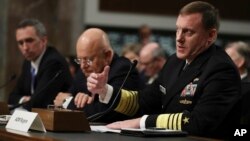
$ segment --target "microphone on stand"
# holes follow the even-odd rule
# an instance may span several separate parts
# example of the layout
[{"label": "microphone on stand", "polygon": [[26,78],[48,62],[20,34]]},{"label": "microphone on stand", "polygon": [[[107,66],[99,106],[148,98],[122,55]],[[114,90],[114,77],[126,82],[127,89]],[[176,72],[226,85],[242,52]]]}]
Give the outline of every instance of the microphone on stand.
[{"label": "microphone on stand", "polygon": [[133,63],[131,64],[126,76],[117,93],[112,103],[109,108],[104,111],[97,113],[88,117],[87,116],[87,120],[92,122],[97,120],[98,119],[102,117],[106,114],[112,111],[114,107],[114,105],[116,102],[118,98],[118,96],[125,83],[133,68],[137,65],[138,61],[137,60],[133,60]]},{"label": "microphone on stand", "polygon": [[48,88],[49,85],[62,73],[62,70],[59,70],[53,77],[53,78],[49,80],[47,84],[36,93],[35,94],[32,98],[31,96],[31,99],[28,101],[14,105],[10,107],[9,108],[10,111],[15,109],[16,108],[20,107],[32,102],[35,96],[40,94],[42,92],[47,88]]},{"label": "microphone on stand", "polygon": [[15,74],[11,75],[11,76],[5,83],[0,86],[0,89],[4,88],[4,87],[14,80],[16,79],[16,74]]}]

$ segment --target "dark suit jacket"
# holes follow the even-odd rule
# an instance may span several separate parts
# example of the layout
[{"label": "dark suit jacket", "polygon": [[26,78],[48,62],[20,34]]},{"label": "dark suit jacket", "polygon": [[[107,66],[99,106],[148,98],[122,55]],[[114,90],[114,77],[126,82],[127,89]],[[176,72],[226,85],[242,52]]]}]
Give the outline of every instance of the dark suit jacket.
[{"label": "dark suit jacket", "polygon": [[[186,69],[182,71],[185,61],[177,58],[176,54],[172,55],[168,60],[158,78],[153,84],[143,91],[139,92],[139,105],[144,114],[149,114],[149,115],[146,121],[146,127],[155,127],[157,118],[160,114],[169,113],[167,114],[183,113],[181,121],[181,129],[190,133],[190,134],[204,136],[225,136],[229,131],[233,136],[235,130],[234,125],[238,124],[240,115],[239,111],[240,87],[240,79],[238,71],[228,55],[226,54],[224,50],[214,45],[212,45],[209,49],[202,53],[186,67]],[[185,123],[183,119],[187,119]],[[233,128],[233,133],[232,132],[231,128]]]},{"label": "dark suit jacket", "polygon": [[[241,113],[242,111],[241,118],[241,124],[244,125],[250,126],[250,78],[248,74],[246,77],[242,79],[241,83],[242,91],[242,96],[241,100],[242,106]],[[249,72],[248,73],[249,75]]]},{"label": "dark suit jacket", "polygon": [[41,60],[37,74],[35,80],[35,86],[34,93],[35,94],[31,95],[31,76],[30,72],[31,66],[31,62],[26,60],[24,62],[22,67],[22,71],[17,83],[17,84],[12,93],[10,94],[9,99],[9,104],[16,105],[19,101],[21,97],[26,96],[31,96],[31,101],[24,105],[24,109],[31,110],[32,107],[37,108],[47,108],[47,105],[52,104],[54,99],[58,92],[63,91],[67,91],[69,87],[71,84],[71,77],[67,63],[64,58],[64,57],[60,55],[58,51],[54,48],[48,46]]},{"label": "dark suit jacket", "polygon": [[244,82],[242,83],[246,82],[250,82],[250,76],[249,75],[250,72],[248,72],[248,75],[241,80],[241,82]]},{"label": "dark suit jacket", "polygon": [[[110,65],[110,69],[108,81],[108,84],[114,87],[119,89],[121,86],[131,66],[131,62],[126,58],[122,57],[120,57],[116,54],[114,54],[114,56]],[[74,97],[78,92],[84,92],[82,93],[90,94],[90,93],[87,89],[86,81],[86,77],[84,75],[81,71],[78,71],[78,72],[71,87],[69,91],[71,93],[72,93]],[[104,104],[99,102],[99,99],[97,94],[93,103],[89,105],[87,105],[82,109],[79,110],[84,110],[85,114],[88,116],[104,111],[108,108],[109,108],[110,104]],[[125,89],[138,90],[141,82],[137,71],[135,68],[133,68],[123,87]],[[105,122],[112,122],[118,120],[122,120],[128,118],[128,117],[116,112],[111,112],[96,121]],[[74,100],[72,100],[68,107],[68,109],[76,109],[76,107],[74,103]]]}]

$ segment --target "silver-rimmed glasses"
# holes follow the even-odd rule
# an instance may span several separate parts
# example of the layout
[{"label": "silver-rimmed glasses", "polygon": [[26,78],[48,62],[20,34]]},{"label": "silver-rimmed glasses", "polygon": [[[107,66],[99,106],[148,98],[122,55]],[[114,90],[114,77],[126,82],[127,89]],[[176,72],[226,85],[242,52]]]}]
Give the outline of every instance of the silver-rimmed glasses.
[{"label": "silver-rimmed glasses", "polygon": [[75,61],[75,62],[80,65],[82,64],[90,66],[93,64],[93,60],[89,58],[77,58],[73,60]]}]

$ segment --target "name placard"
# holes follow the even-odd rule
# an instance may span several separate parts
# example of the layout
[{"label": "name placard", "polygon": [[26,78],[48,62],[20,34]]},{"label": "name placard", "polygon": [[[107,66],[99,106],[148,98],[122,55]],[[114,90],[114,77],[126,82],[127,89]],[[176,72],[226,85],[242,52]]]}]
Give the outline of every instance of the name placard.
[{"label": "name placard", "polygon": [[30,112],[26,111],[16,110],[11,117],[6,126],[7,129],[11,129],[26,132],[28,132],[29,129],[31,129],[39,131],[46,132],[46,130],[38,114],[39,113]]}]

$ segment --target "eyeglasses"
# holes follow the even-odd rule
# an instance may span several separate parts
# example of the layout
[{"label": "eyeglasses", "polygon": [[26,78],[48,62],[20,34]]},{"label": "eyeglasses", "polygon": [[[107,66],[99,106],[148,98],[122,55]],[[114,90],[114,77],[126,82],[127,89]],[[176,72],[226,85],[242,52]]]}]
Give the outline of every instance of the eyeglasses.
[{"label": "eyeglasses", "polygon": [[89,58],[77,58],[73,60],[79,65],[83,64],[86,65],[86,63],[89,67],[90,66],[93,64],[93,60]]},{"label": "eyeglasses", "polygon": [[144,62],[140,61],[140,64],[146,66],[147,67],[152,65],[155,60],[155,58],[151,59],[150,61]]}]

